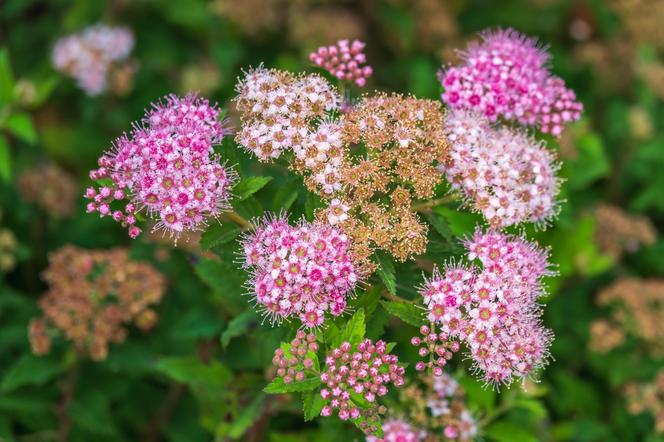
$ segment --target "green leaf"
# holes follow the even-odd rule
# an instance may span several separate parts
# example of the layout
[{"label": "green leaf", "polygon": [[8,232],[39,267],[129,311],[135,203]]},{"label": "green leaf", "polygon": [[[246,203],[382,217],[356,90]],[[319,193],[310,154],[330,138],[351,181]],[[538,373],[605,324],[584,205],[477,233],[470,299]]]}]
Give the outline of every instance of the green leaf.
[{"label": "green leaf", "polygon": [[42,385],[64,371],[63,364],[49,356],[39,357],[29,353],[25,354],[9,368],[0,385],[0,390],[7,392],[14,390],[25,385]]},{"label": "green leaf", "polygon": [[109,398],[103,392],[92,390],[86,390],[84,394],[76,395],[72,403],[68,412],[74,424],[88,432],[96,435],[112,437],[117,435],[118,431],[113,419],[111,411]]},{"label": "green leaf", "polygon": [[233,264],[223,261],[219,261],[205,258],[201,258],[194,268],[196,274],[218,294],[224,300],[236,305],[246,305],[246,300],[242,299],[242,295],[244,292],[243,286],[245,281],[246,275]]},{"label": "green leaf", "polygon": [[185,357],[165,357],[160,359],[154,368],[159,372],[162,373],[175,381],[191,385],[201,385],[207,388],[224,389],[232,378],[232,372],[224,365],[217,361],[207,364],[195,357],[187,356]]},{"label": "green leaf", "polygon": [[7,49],[3,48],[0,51],[0,107],[4,107],[12,102],[15,85]]},{"label": "green leaf", "polygon": [[4,136],[0,135],[0,178],[5,181],[9,181],[11,177],[11,154],[10,147]]},{"label": "green leaf", "polygon": [[567,179],[567,184],[568,188],[578,190],[586,187],[595,181],[609,174],[611,170],[611,165],[606,155],[602,140],[596,133],[589,132],[582,135],[576,140],[577,148],[577,154],[575,158],[565,162],[564,169],[564,174]]},{"label": "green leaf", "polygon": [[270,394],[276,394],[298,392],[305,392],[314,390],[319,386],[321,382],[319,377],[314,377],[306,378],[300,382],[294,382],[287,384],[284,381],[282,377],[278,377],[265,387],[263,391]]},{"label": "green leaf", "polygon": [[489,426],[486,430],[486,435],[492,440],[498,442],[537,442],[539,439],[534,435],[527,431],[522,425],[507,421],[499,421]]},{"label": "green leaf", "polygon": [[305,422],[310,421],[314,419],[320,415],[320,413],[326,402],[321,396],[318,391],[310,391],[302,394],[303,404],[304,418]]},{"label": "green leaf", "polygon": [[237,316],[230,321],[226,329],[221,336],[221,343],[223,348],[226,348],[232,339],[243,334],[254,324],[259,320],[254,310],[250,309]]},{"label": "green leaf", "polygon": [[351,391],[350,394],[351,399],[354,404],[361,408],[365,409],[369,409],[375,404],[373,404],[366,399],[365,398],[361,393],[356,393],[355,391]]},{"label": "green leaf", "polygon": [[292,205],[297,199],[299,195],[298,191],[301,187],[301,182],[298,180],[293,180],[287,183],[286,183],[277,190],[272,203],[272,210],[277,213],[289,210]]},{"label": "green leaf", "polygon": [[218,223],[214,222],[208,228],[201,236],[200,244],[201,250],[208,250],[214,247],[217,247],[232,241],[241,234],[242,230],[239,226],[231,222]]},{"label": "green leaf", "polygon": [[424,322],[423,313],[423,309],[415,305],[409,303],[389,301],[382,300],[381,304],[389,314],[397,317],[408,324],[417,327],[421,326]]},{"label": "green leaf", "polygon": [[347,323],[346,325],[342,327],[341,332],[338,338],[340,341],[332,344],[335,348],[345,341],[349,342],[352,344],[356,344],[360,342],[364,339],[366,332],[366,322],[364,309],[358,309]]},{"label": "green leaf", "polygon": [[257,192],[270,182],[272,179],[272,177],[257,176],[255,177],[250,177],[244,178],[234,187],[233,192],[235,196],[235,201],[243,201]]},{"label": "green leaf", "polygon": [[242,436],[253,423],[257,422],[263,410],[266,397],[264,394],[259,394],[249,405],[243,408],[240,414],[233,422],[228,432],[228,436],[234,438],[238,438]]},{"label": "green leaf", "polygon": [[386,254],[378,251],[375,255],[377,259],[379,265],[377,271],[378,275],[385,286],[391,294],[396,294],[396,277],[394,265],[390,257]]},{"label": "green leaf", "polygon": [[27,113],[21,112],[11,113],[5,122],[5,128],[12,134],[26,143],[33,144],[37,141],[37,134],[34,128],[31,117]]}]

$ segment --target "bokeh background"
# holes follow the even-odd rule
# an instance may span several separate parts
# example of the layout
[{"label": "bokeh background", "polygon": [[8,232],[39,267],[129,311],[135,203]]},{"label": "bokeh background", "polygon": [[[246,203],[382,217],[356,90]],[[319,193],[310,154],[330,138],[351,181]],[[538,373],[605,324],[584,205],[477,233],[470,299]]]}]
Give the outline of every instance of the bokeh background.
[{"label": "bokeh background", "polygon": [[[267,440],[276,442],[362,439],[358,433],[331,419],[303,424],[300,402],[261,394],[272,353],[283,333],[243,314],[248,304],[230,270],[201,255],[195,239],[176,248],[158,236],[132,242],[114,222],[86,214],[82,195],[98,156],[155,100],[171,92],[182,94],[192,90],[219,102],[235,118],[230,101],[240,69],[260,64],[295,71],[312,70],[306,58],[311,50],[345,37],[366,40],[368,58],[375,71],[366,90],[399,91],[437,100],[442,89],[435,76],[439,66],[456,61],[455,48],[462,48],[482,28],[511,26],[542,41],[553,53],[552,68],[576,93],[585,106],[583,117],[552,144],[562,160],[564,205],[559,219],[547,231],[527,233],[551,248],[560,276],[550,281],[551,295],[546,299],[545,322],[557,335],[551,351],[555,359],[528,392],[487,390],[470,378],[462,379],[471,409],[488,419],[481,438],[494,441],[664,441],[664,241],[660,235],[664,225],[664,4],[659,0],[516,1],[369,0],[359,1],[307,0],[165,0],[69,1],[3,0],[0,9],[0,441],[56,441],[62,422],[62,391],[74,356],[63,341],[46,357],[33,357],[27,335],[29,319],[39,315],[37,301],[47,288],[40,276],[51,252],[68,243],[87,248],[128,247],[133,258],[149,261],[168,277],[167,294],[157,309],[158,323],[148,334],[131,328],[125,343],[112,346],[106,361],[78,363],[76,389],[67,411],[70,440]],[[108,92],[91,98],[51,66],[50,51],[58,38],[99,22],[132,28],[136,41],[130,64],[113,72]],[[262,168],[227,142],[223,152],[244,173],[276,176],[256,198],[266,210],[289,205],[304,212],[307,198],[282,170]],[[474,215],[446,213],[451,229],[458,234],[473,230]],[[409,330],[389,331],[396,342],[407,342]]]}]

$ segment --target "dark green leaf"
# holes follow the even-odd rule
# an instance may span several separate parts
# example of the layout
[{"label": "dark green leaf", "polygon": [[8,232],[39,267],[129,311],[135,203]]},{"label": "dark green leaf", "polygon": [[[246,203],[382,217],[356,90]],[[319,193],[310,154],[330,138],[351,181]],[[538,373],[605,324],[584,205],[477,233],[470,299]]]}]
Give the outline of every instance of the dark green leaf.
[{"label": "dark green leaf", "polygon": [[5,181],[9,181],[11,177],[12,172],[11,167],[11,154],[10,147],[5,137],[0,134],[0,178]]},{"label": "dark green leaf", "polygon": [[202,250],[208,250],[214,247],[217,247],[232,241],[241,234],[242,230],[238,225],[231,222],[227,222],[221,223],[213,222],[203,234],[201,235],[200,246]]},{"label": "dark green leaf", "polygon": [[47,356],[41,357],[26,353],[11,366],[3,378],[0,387],[2,391],[7,392],[25,385],[40,385],[50,380],[64,371],[64,367],[62,363],[56,360],[51,356]]},{"label": "dark green leaf", "polygon": [[321,382],[319,377],[314,377],[306,378],[300,382],[294,382],[286,384],[281,377],[278,377],[265,387],[263,391],[270,394],[276,394],[298,392],[305,392],[314,390],[319,386]]},{"label": "dark green leaf", "polygon": [[408,324],[418,327],[424,323],[423,309],[415,305],[408,303],[382,300],[381,303],[385,310],[392,315],[397,317]]},{"label": "dark green leaf", "polygon": [[232,339],[243,334],[254,324],[258,322],[258,317],[253,309],[249,309],[234,318],[229,322],[228,326],[221,336],[222,347],[226,348]]},{"label": "dark green leaf", "polygon": [[231,371],[225,366],[219,362],[215,361],[207,364],[195,357],[165,357],[160,359],[156,365],[156,370],[162,373],[175,381],[187,384],[197,384],[205,386],[207,388],[224,388],[231,379],[232,375]]},{"label": "dark green leaf", "polygon": [[242,201],[256,193],[271,181],[273,177],[258,176],[250,177],[244,178],[234,187],[233,192],[235,196],[234,201]]},{"label": "dark green leaf", "polygon": [[303,401],[304,421],[310,421],[314,419],[320,415],[320,413],[326,402],[321,396],[317,390],[313,391],[306,392],[302,394]]},{"label": "dark green leaf", "polygon": [[377,272],[381,280],[390,293],[396,294],[396,277],[394,265],[391,258],[386,254],[378,251],[375,255],[377,259],[378,265]]}]

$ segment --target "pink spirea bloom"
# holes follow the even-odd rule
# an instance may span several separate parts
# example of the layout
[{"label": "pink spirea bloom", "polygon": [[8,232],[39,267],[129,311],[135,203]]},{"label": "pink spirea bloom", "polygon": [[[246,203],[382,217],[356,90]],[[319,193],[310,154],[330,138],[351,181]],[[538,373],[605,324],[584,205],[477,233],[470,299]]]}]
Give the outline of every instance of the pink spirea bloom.
[{"label": "pink spirea bloom", "polygon": [[469,261],[480,260],[481,266],[448,265],[442,273],[436,272],[431,280],[427,281],[421,292],[429,312],[428,319],[439,325],[441,331],[450,339],[463,341],[470,350],[470,355],[474,362],[474,368],[479,371],[486,382],[510,384],[514,379],[525,379],[533,370],[546,365],[552,333],[540,324],[541,309],[537,301],[544,293],[541,283],[541,277],[552,275],[546,251],[520,237],[491,231],[485,233],[478,231],[465,243]]},{"label": "pink spirea bloom", "polygon": [[404,384],[404,368],[398,364],[398,357],[389,353],[385,342],[380,340],[374,344],[371,340],[367,339],[355,345],[345,342],[330,352],[325,361],[325,368],[321,375],[322,388],[320,394],[326,403],[321,412],[321,416],[329,416],[336,410],[341,420],[357,419],[366,411],[356,406],[351,399],[351,394],[361,395],[370,404],[376,404],[377,399],[386,395],[390,383],[398,387]]},{"label": "pink spirea bloom", "polygon": [[[326,112],[338,109],[338,99],[336,91],[325,79],[318,75],[302,75],[296,76],[287,72],[259,67],[246,73],[245,77],[237,84],[236,89],[238,94],[236,98],[237,109],[243,113],[243,125],[235,138],[241,146],[253,153],[262,161],[270,161],[280,157],[283,152],[293,149],[300,157],[309,146],[317,131],[313,123],[325,117]],[[341,130],[336,128],[330,128],[333,134]]]},{"label": "pink spirea bloom", "polygon": [[523,125],[536,126],[543,132],[557,136],[561,134],[566,124],[579,119],[584,106],[577,101],[575,93],[566,87],[563,80],[551,74],[548,67],[550,56],[548,52],[538,44],[536,40],[525,36],[512,29],[500,30],[480,33],[481,43],[470,43],[465,52],[461,52],[462,65],[442,69],[439,75],[441,82],[445,89],[442,98],[450,107],[473,110],[483,114],[493,121],[500,117],[509,120],[514,120]]},{"label": "pink spirea bloom", "polygon": [[559,166],[554,153],[546,148],[542,143],[520,130],[504,127],[495,128],[487,118],[476,112],[463,110],[453,110],[446,115],[445,127],[450,146],[448,161],[439,167],[455,190],[459,191],[470,208],[482,213],[492,227],[501,228],[525,222],[535,223],[541,226],[557,215],[559,208],[556,198],[560,189],[560,179],[556,176]]},{"label": "pink spirea bloom", "polygon": [[293,317],[298,317],[306,328],[318,327],[323,323],[326,311],[335,316],[341,315],[346,309],[347,298],[351,296],[360,278],[352,259],[348,237],[335,227],[320,223],[310,223],[303,221],[294,226],[289,225],[285,217],[268,218],[256,224],[254,231],[243,239],[244,266],[253,272],[248,285],[257,303],[274,322]]},{"label": "pink spirea bloom", "polygon": [[56,69],[67,74],[75,79],[81,89],[91,96],[97,95],[105,90],[107,83],[107,74],[112,63],[124,61],[129,55],[134,45],[134,38],[132,33],[128,28],[120,27],[111,27],[103,25],[95,25],[85,29],[81,32],[64,37],[58,40],[52,50],[52,62]]},{"label": "pink spirea bloom", "polygon": [[[98,161],[99,168],[90,172],[92,180],[109,179],[111,183],[88,188],[85,195],[91,201],[88,205],[88,212],[99,212],[101,216],[108,216],[128,227],[130,236],[136,237],[141,231],[136,225],[136,213],[144,208],[157,222],[155,229],[163,228],[167,232],[177,237],[181,232],[200,230],[209,218],[216,218],[222,210],[229,207],[230,190],[235,180],[234,173],[219,163],[219,157],[214,151],[213,146],[219,144],[228,130],[220,119],[220,108],[193,94],[183,98],[171,95],[147,110],[141,123],[135,125],[132,132],[117,139],[113,148],[105,153]],[[126,199],[131,200],[123,209],[112,209],[112,205]]]},{"label": "pink spirea bloom", "polygon": [[354,82],[357,86],[361,87],[365,86],[368,78],[372,75],[373,71],[372,67],[366,64],[367,60],[364,51],[365,43],[358,40],[348,41],[350,40],[340,40],[334,45],[320,47],[309,55],[310,61],[315,65],[324,69],[340,80]]},{"label": "pink spirea bloom", "polygon": [[383,433],[383,437],[379,438],[374,436],[367,436],[366,441],[369,442],[418,442],[424,440],[426,433],[415,429],[408,423],[399,419],[389,419],[384,422],[382,426]]}]

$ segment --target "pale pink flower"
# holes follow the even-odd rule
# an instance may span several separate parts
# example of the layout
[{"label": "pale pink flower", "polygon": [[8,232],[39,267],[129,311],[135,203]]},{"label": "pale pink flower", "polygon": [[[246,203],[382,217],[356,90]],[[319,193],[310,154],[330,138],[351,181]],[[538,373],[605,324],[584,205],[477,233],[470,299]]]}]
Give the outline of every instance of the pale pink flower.
[{"label": "pale pink flower", "polygon": [[372,67],[366,64],[367,60],[364,51],[365,43],[358,40],[348,41],[350,40],[340,40],[334,45],[320,47],[309,55],[310,61],[315,65],[324,69],[340,80],[352,82],[361,87],[365,86],[367,80],[373,73]]}]

